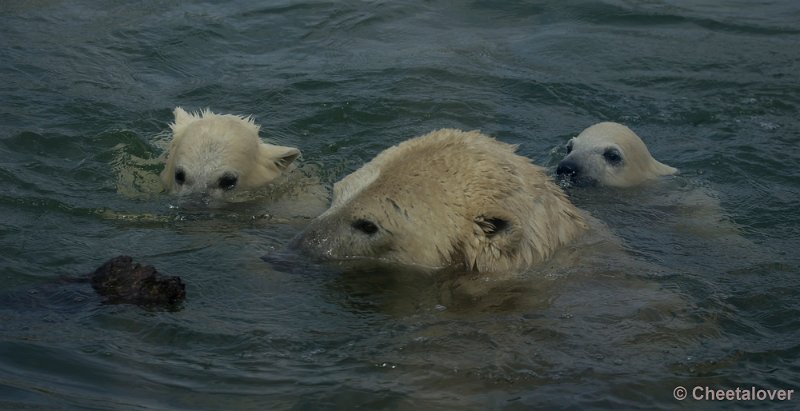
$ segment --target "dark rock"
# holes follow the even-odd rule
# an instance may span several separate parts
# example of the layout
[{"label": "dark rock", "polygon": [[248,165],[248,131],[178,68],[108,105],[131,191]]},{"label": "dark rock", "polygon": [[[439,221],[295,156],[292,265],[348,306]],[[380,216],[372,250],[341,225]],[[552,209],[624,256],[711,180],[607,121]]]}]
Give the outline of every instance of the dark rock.
[{"label": "dark rock", "polygon": [[90,275],[90,281],[92,286],[97,293],[105,297],[104,302],[110,304],[129,303],[149,308],[160,307],[172,308],[181,303],[186,298],[185,285],[178,276],[163,276],[151,265],[143,266],[134,262],[131,256],[117,256],[106,262]]}]

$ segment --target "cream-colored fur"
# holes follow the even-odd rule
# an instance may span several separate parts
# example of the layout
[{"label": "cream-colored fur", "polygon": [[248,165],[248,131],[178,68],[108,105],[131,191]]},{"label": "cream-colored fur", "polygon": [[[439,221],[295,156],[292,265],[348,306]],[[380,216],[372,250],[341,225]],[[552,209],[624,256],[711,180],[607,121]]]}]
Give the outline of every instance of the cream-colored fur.
[{"label": "cream-colored fur", "polygon": [[629,187],[638,185],[661,176],[676,174],[677,170],[654,159],[644,143],[632,130],[621,124],[610,122],[602,122],[589,127],[568,142],[568,155],[558,164],[557,173],[560,178],[581,185],[596,184],[606,186]]},{"label": "cream-colored fur", "polygon": [[346,259],[365,258],[430,268],[455,267],[478,272],[519,272],[548,259],[558,249],[575,241],[588,228],[583,213],[573,206],[542,169],[515,153],[515,146],[499,142],[476,131],[466,132],[450,129],[442,129],[407,141],[385,150],[364,166],[335,184],[331,207],[311,223],[295,241],[296,246],[315,256],[326,259]]},{"label": "cream-colored fur", "polygon": [[261,142],[258,135],[259,128],[250,117],[216,114],[208,110],[196,114],[188,113],[179,107],[174,110],[175,120],[171,125],[173,137],[166,160],[166,165],[161,175],[162,182],[168,192],[179,195],[201,193],[214,198],[225,198],[234,193],[263,187],[277,178],[301,154],[297,148],[277,146]]}]

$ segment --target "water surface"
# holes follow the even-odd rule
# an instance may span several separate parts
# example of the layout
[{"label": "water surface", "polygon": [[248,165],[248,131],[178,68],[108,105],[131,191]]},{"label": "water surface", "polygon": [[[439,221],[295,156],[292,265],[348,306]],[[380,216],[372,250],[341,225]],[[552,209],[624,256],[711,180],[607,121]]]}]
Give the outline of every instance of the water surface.
[{"label": "water surface", "polygon": [[[206,3],[42,1],[0,3],[0,384],[0,409],[382,409],[675,408],[674,387],[800,389],[799,221],[800,5],[792,1],[679,1],[261,2],[249,0]],[[210,210],[186,209],[158,191],[159,160],[174,106],[254,116],[270,142],[299,147],[323,184],[330,185],[390,145],[439,127],[474,128],[520,147],[518,152],[553,170],[567,139],[593,123],[609,120],[626,123],[642,136],[658,159],[682,170],[678,177],[638,190],[575,189],[569,192],[577,204],[608,224],[624,252],[595,252],[570,271],[554,265],[512,283],[491,283],[486,293],[462,293],[456,281],[415,273],[314,266],[288,256],[268,263],[260,257],[276,254],[307,222],[302,218],[277,218],[267,203],[256,201]],[[86,285],[59,283],[58,277],[83,275],[117,254],[127,254],[185,280],[188,298],[179,312],[149,311],[127,305],[103,305]],[[796,402],[698,403],[690,399],[683,405],[796,407]]]}]

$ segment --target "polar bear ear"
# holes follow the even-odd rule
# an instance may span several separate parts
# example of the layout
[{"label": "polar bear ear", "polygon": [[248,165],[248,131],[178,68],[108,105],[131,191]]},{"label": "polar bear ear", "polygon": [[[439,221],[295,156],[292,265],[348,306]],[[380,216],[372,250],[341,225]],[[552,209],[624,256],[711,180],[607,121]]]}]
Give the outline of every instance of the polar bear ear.
[{"label": "polar bear ear", "polygon": [[482,215],[475,218],[474,222],[487,238],[491,238],[502,233],[504,230],[508,230],[511,224],[509,220],[499,217],[484,216]]},{"label": "polar bear ear", "polygon": [[189,113],[180,107],[176,107],[173,112],[175,119],[175,125],[182,125],[190,122],[195,120],[195,116]]},{"label": "polar bear ear", "polygon": [[672,167],[653,159],[653,165],[652,165],[654,172],[658,175],[663,176],[672,175],[678,173],[678,171],[676,168]]},{"label": "polar bear ear", "polygon": [[280,170],[284,170],[294,161],[299,157],[301,153],[297,148],[271,145],[272,144],[261,144],[261,152],[262,160],[268,162],[268,164],[272,164]]},{"label": "polar bear ear", "polygon": [[521,237],[520,231],[516,226],[516,220],[505,212],[493,212],[480,215],[473,219],[473,232],[475,236],[471,241],[464,244],[463,254],[466,260],[465,264],[469,269],[482,272],[500,270],[517,254]]}]

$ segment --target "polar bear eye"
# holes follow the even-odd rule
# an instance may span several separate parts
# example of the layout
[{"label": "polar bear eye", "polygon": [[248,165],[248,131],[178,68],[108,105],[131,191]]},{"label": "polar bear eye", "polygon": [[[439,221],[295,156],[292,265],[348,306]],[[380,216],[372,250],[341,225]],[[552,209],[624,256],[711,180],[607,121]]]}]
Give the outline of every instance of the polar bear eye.
[{"label": "polar bear eye", "polygon": [[186,175],[184,170],[180,169],[175,172],[174,178],[176,182],[180,185],[184,184],[186,179]]},{"label": "polar bear eye", "polygon": [[622,161],[622,157],[619,151],[615,149],[611,148],[610,149],[606,149],[603,154],[603,156],[607,162],[613,165],[617,165],[618,164]]},{"label": "polar bear eye", "polygon": [[567,154],[571,153],[573,149],[573,140],[569,140],[567,144],[566,145],[566,150]]},{"label": "polar bear eye", "polygon": [[239,179],[235,176],[230,174],[226,174],[220,177],[218,181],[218,185],[221,189],[226,190],[234,189]]},{"label": "polar bear eye", "polygon": [[376,233],[378,229],[377,225],[370,221],[362,219],[358,219],[350,225],[355,229],[364,233],[368,235],[372,235]]}]

